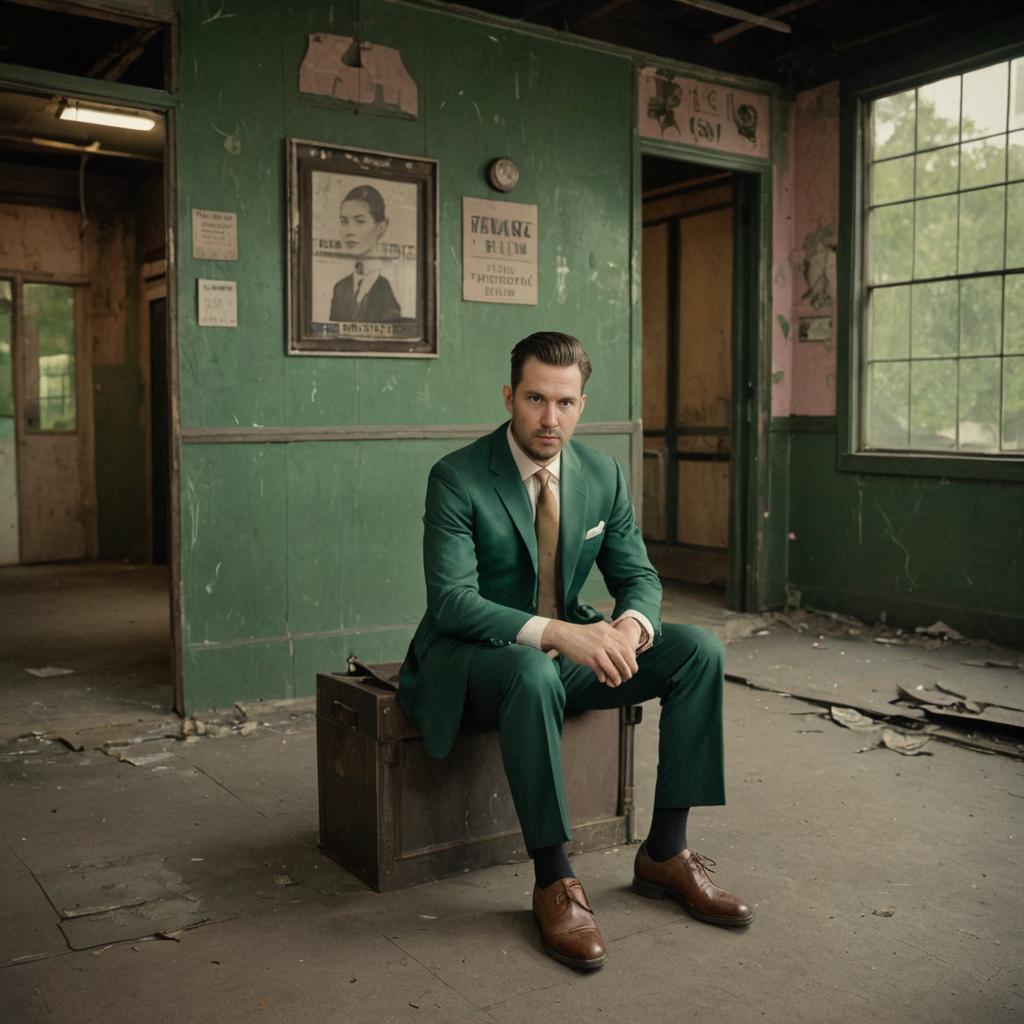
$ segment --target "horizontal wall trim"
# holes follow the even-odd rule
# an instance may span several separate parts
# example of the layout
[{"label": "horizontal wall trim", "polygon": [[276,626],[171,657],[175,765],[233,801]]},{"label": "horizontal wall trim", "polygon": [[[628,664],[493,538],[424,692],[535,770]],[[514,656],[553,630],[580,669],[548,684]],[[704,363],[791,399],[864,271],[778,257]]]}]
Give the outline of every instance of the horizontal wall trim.
[{"label": "horizontal wall trim", "polygon": [[[494,431],[496,424],[410,424],[319,427],[182,427],[181,439],[184,444],[255,444],[313,442],[416,440],[477,438]],[[599,421],[579,425],[577,433],[587,435],[631,435],[640,424],[628,421]]]},{"label": "horizontal wall trim", "polygon": [[302,633],[294,633],[271,636],[248,637],[217,641],[203,641],[186,643],[185,650],[191,653],[221,649],[274,644],[286,644],[290,646],[297,641],[334,638],[394,631],[407,631],[411,634],[416,629],[417,623],[407,623],[357,626],[345,629]]},{"label": "horizontal wall trim", "polygon": [[835,415],[825,416],[791,415],[791,416],[772,417],[770,426],[771,432],[813,433],[835,433],[837,429],[837,419]]},{"label": "horizontal wall trim", "polygon": [[90,99],[113,102],[135,107],[162,111],[176,108],[179,102],[177,97],[164,90],[72,75],[65,73],[0,62],[0,82],[6,87],[21,87],[28,91],[36,93],[58,93],[80,99]]}]

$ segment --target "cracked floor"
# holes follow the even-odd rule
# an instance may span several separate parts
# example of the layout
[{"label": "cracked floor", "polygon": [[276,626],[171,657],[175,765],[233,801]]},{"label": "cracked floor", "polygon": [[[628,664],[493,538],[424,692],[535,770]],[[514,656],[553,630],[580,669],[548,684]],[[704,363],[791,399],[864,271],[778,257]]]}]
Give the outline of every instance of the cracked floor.
[{"label": "cracked floor", "polygon": [[[0,575],[0,614],[18,640],[0,659],[0,877],[5,924],[0,931],[0,1021],[16,1024],[202,1020],[303,1022],[504,1022],[625,1018],[651,1023],[699,1017],[713,1022],[1011,1022],[1024,1015],[1021,867],[1024,761],[935,741],[913,758],[865,742],[865,735],[836,726],[822,706],[737,684],[725,687],[729,806],[691,814],[691,843],[718,861],[716,878],[753,904],[757,920],[744,933],[715,929],[628,891],[633,848],[625,846],[574,858],[609,945],[609,964],[591,977],[576,974],[543,956],[529,910],[529,865],[504,865],[400,892],[376,895],[318,851],[314,721],[309,704],[268,706],[253,712],[254,732],[181,741],[167,712],[159,629],[166,628],[159,579],[141,571],[83,573],[93,618],[74,623],[54,592],[22,574],[14,587]],[[944,681],[1022,699],[1022,673],[971,668],[962,650],[881,647],[862,637],[820,639],[776,623],[742,621],[690,591],[671,590],[665,617],[698,622],[727,635],[729,671],[775,689],[817,687],[836,702],[879,701],[895,686]],[[637,731],[638,828],[647,823],[656,764],[657,713],[650,707]],[[115,590],[132,609],[139,632],[130,657],[95,640],[118,607]],[[61,638],[33,648],[25,593],[38,595]],[[149,737],[126,748],[139,765],[101,752],[102,736]],[[25,667],[75,665],[77,674],[37,680]],[[81,739],[81,752],[51,738],[58,731]],[[743,637],[759,624],[770,633]]]}]

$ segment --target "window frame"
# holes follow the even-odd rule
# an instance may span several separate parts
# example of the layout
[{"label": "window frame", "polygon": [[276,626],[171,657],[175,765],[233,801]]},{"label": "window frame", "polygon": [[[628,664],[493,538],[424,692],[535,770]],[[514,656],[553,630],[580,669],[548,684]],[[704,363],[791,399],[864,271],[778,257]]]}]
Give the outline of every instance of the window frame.
[{"label": "window frame", "polygon": [[[1003,453],[902,451],[869,451],[858,448],[861,431],[861,358],[864,339],[866,297],[863,262],[866,223],[864,197],[867,172],[864,156],[865,117],[868,105],[875,99],[992,64],[1024,56],[1024,42],[996,45],[1008,38],[1004,25],[998,38],[990,33],[970,40],[954,55],[948,47],[920,55],[911,62],[875,67],[841,82],[839,214],[839,241],[837,255],[838,292],[837,383],[837,461],[840,471],[973,479],[1024,481],[1024,456]],[[1024,19],[1015,20],[1024,29]],[[1023,38],[1010,32],[1010,38]]]}]

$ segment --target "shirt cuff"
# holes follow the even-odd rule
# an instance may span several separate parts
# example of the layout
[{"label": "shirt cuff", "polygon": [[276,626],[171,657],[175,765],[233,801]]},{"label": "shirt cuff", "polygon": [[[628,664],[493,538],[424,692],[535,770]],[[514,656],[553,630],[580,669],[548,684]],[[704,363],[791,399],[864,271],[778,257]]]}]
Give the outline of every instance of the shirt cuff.
[{"label": "shirt cuff", "polygon": [[638,611],[629,608],[613,621],[614,626],[624,619],[631,618],[638,622],[643,632],[640,645],[636,650],[635,654],[640,654],[646,651],[653,645],[654,639],[654,630],[648,618]]},{"label": "shirt cuff", "polygon": [[551,620],[547,617],[532,616],[524,625],[516,636],[516,643],[533,647],[539,650],[542,649],[542,638],[544,630]]}]

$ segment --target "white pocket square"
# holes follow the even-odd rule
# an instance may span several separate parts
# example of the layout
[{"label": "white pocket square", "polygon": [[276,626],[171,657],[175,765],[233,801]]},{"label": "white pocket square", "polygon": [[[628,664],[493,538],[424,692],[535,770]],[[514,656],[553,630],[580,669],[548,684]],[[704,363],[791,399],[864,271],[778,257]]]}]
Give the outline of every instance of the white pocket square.
[{"label": "white pocket square", "polygon": [[586,531],[585,536],[585,540],[588,540],[600,534],[604,531],[606,525],[604,519],[597,524],[597,525]]}]

